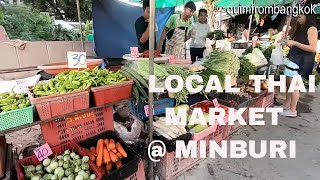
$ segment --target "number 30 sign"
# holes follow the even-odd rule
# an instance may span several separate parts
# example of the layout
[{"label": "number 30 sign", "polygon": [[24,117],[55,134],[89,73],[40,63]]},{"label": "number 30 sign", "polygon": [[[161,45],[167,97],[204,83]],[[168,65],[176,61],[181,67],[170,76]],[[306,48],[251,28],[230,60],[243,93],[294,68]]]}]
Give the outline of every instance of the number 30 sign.
[{"label": "number 30 sign", "polygon": [[86,57],[86,52],[67,52],[68,60],[68,67],[71,68],[87,68]]}]

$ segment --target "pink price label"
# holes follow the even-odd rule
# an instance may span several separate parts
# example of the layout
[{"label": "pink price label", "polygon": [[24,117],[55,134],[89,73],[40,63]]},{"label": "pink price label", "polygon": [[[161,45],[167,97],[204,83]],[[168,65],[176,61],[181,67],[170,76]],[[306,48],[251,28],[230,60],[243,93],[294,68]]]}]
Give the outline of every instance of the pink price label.
[{"label": "pink price label", "polygon": [[48,143],[45,144],[39,147],[34,150],[34,153],[39,161],[41,161],[53,154],[52,150],[51,149],[48,144]]},{"label": "pink price label", "polygon": [[[146,117],[149,117],[149,105],[145,105],[144,108],[145,113]],[[153,114],[154,114],[154,113],[153,112]]]},{"label": "pink price label", "polygon": [[131,57],[139,57],[139,52],[138,47],[130,47],[131,55]]},{"label": "pink price label", "polygon": [[217,99],[216,98],[212,100],[212,101],[214,105],[214,107],[219,107],[219,104]]}]

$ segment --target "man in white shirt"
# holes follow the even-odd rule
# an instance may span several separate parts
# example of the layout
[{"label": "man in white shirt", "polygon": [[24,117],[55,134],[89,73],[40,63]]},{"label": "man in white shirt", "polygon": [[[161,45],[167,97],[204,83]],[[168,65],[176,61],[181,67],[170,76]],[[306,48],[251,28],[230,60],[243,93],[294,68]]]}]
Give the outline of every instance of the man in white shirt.
[{"label": "man in white shirt", "polygon": [[207,23],[207,10],[203,9],[200,9],[199,12],[199,22],[194,23],[192,27],[191,34],[192,39],[191,40],[190,48],[191,60],[193,63],[195,62],[197,58],[203,58],[203,54],[205,49],[206,49],[206,40],[207,36],[210,31],[210,27]]}]

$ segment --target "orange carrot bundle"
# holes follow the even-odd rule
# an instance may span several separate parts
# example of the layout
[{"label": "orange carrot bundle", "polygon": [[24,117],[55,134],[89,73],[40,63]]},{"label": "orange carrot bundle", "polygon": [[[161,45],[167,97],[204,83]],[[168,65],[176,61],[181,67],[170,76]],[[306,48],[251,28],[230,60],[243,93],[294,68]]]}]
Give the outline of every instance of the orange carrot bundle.
[{"label": "orange carrot bundle", "polygon": [[109,164],[111,161],[109,153],[106,146],[104,146],[103,153],[103,160],[104,164]]},{"label": "orange carrot bundle", "polygon": [[97,154],[96,149],[95,147],[91,147],[90,150],[91,154],[95,156],[96,158]]},{"label": "orange carrot bundle", "polygon": [[102,139],[99,139],[97,143],[97,156],[96,163],[97,167],[101,167],[102,166],[103,154],[103,150],[104,146],[103,141]]},{"label": "orange carrot bundle", "polygon": [[109,145],[109,149],[112,150],[116,148],[115,143],[116,142],[112,139],[110,139]]},{"label": "orange carrot bundle", "polygon": [[119,159],[117,155],[111,151],[109,152],[110,156],[112,162],[116,163]]},{"label": "orange carrot bundle", "polygon": [[106,171],[109,172],[112,170],[113,164],[114,163],[110,163],[106,165]]},{"label": "orange carrot bundle", "polygon": [[122,157],[126,158],[127,156],[127,154],[119,142],[117,142],[115,146],[116,146],[117,151],[122,155]]}]

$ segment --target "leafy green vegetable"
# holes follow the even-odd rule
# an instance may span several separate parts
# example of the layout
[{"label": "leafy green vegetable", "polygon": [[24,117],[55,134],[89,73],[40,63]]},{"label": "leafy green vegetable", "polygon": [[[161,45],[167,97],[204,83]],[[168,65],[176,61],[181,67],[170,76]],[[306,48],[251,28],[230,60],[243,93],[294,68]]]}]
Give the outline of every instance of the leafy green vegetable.
[{"label": "leafy green vegetable", "polygon": [[240,68],[238,72],[238,78],[242,80],[247,81],[249,80],[249,75],[254,75],[257,69],[256,66],[255,66],[247,59],[243,57],[240,57]]}]

